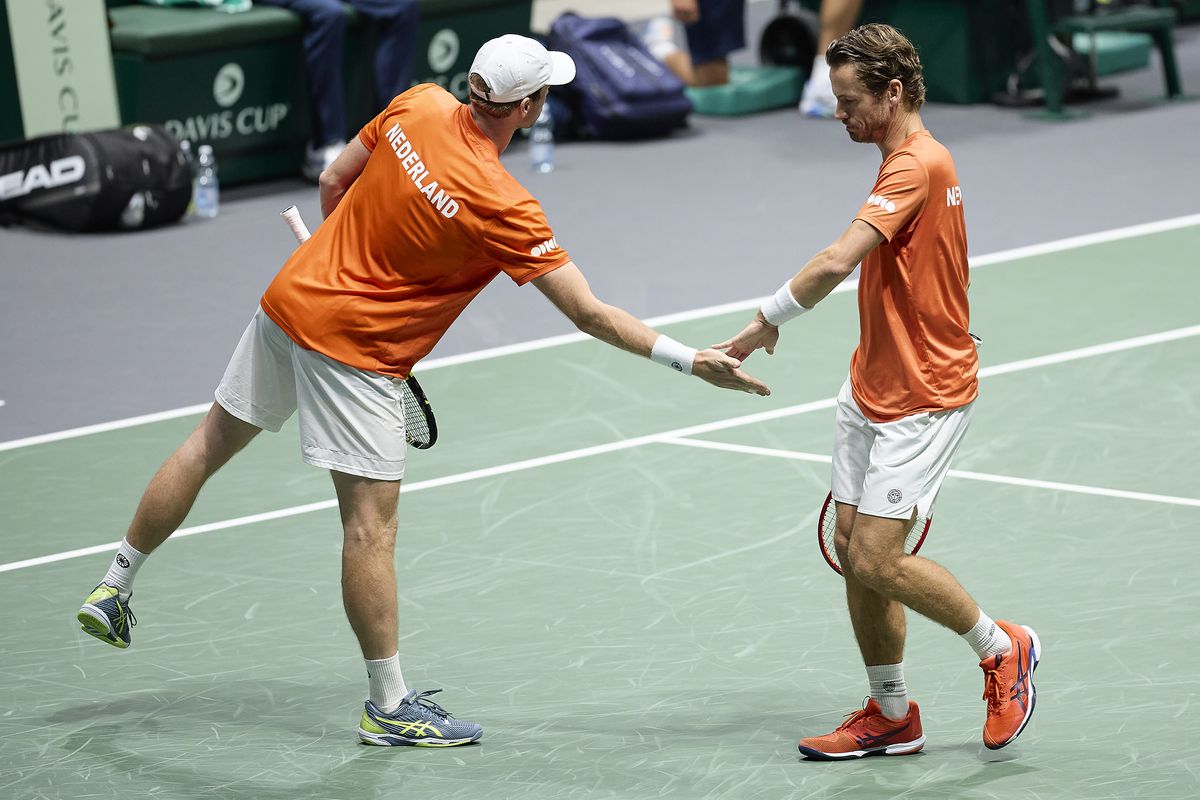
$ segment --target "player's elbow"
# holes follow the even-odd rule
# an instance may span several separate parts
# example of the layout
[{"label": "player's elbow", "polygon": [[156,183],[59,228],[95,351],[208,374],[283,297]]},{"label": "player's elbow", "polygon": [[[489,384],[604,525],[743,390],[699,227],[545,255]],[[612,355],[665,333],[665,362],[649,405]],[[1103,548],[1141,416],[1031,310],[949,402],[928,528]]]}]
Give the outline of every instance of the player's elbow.
[{"label": "player's elbow", "polygon": [[575,309],[570,318],[578,330],[590,336],[596,337],[607,328],[607,317],[603,304],[596,302]]},{"label": "player's elbow", "polygon": [[322,195],[338,196],[345,191],[340,177],[331,167],[327,167],[319,175],[318,181],[319,189]]},{"label": "player's elbow", "polygon": [[589,292],[572,297],[572,302],[560,304],[560,308],[579,331],[591,336],[600,338],[601,333],[610,327],[609,316],[609,307]]},{"label": "player's elbow", "polygon": [[858,264],[857,260],[835,247],[831,246],[820,252],[815,260],[815,268],[820,278],[839,281],[843,280],[852,273]]}]

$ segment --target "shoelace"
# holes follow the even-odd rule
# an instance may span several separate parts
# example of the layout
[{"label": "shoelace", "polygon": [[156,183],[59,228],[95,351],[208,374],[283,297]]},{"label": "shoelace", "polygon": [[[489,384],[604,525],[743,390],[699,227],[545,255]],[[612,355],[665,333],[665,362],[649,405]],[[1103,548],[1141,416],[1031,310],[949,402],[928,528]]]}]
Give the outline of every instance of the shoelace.
[{"label": "shoelace", "polygon": [[997,712],[1001,710],[1006,703],[1000,676],[998,670],[985,670],[985,684],[983,698],[987,703],[988,712]]},{"label": "shoelace", "polygon": [[121,600],[119,595],[114,595],[112,598],[118,610],[118,616],[113,629],[121,629],[122,623],[128,622],[127,626],[136,626],[137,622],[136,618],[131,610],[127,608]]},{"label": "shoelace", "polygon": [[845,721],[835,730],[839,731],[848,729],[856,723],[868,716],[865,706],[866,700],[864,700],[864,707],[860,709],[847,714]]},{"label": "shoelace", "polygon": [[428,710],[448,719],[453,719],[452,715],[434,701],[426,699],[431,695],[441,692],[443,689],[435,689],[421,692],[412,700],[412,704]]}]

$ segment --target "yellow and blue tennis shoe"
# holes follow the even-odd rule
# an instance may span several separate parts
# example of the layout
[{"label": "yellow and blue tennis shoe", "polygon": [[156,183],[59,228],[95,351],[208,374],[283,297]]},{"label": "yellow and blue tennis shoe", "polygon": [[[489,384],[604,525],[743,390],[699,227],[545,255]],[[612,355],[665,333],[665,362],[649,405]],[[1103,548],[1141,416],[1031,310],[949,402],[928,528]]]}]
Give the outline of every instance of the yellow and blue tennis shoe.
[{"label": "yellow and blue tennis shoe", "polygon": [[402,746],[446,747],[474,743],[482,737],[483,731],[480,725],[455,719],[439,705],[426,698],[443,690],[437,689],[421,692],[415,690],[408,692],[397,709],[389,714],[384,712],[367,699],[359,727],[359,738],[364,744],[384,746]]},{"label": "yellow and blue tennis shoe", "polygon": [[124,649],[130,646],[130,628],[137,623],[127,603],[132,593],[122,601],[117,588],[102,582],[89,594],[76,616],[85,632],[116,647]]}]

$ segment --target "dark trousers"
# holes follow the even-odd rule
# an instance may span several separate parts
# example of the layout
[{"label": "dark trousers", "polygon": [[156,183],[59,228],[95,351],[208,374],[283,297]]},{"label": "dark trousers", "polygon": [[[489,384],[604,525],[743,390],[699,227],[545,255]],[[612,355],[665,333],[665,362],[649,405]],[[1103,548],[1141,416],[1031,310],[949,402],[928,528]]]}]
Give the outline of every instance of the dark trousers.
[{"label": "dark trousers", "polygon": [[[313,145],[320,146],[346,141],[349,137],[346,122],[343,82],[343,49],[347,20],[339,0],[254,0],[261,4],[288,8],[302,17],[304,26],[303,47],[313,115]],[[411,81],[411,65],[418,31],[419,9],[417,0],[345,0],[358,11],[375,33],[374,74],[377,101],[382,109],[394,96],[408,89]]]}]

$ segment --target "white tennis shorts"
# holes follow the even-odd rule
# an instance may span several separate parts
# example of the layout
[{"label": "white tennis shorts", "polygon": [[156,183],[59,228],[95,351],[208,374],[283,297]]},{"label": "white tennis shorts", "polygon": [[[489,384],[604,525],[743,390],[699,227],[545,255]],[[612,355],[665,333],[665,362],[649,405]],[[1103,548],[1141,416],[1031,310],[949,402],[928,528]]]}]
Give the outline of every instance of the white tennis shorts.
[{"label": "white tennis shorts", "polygon": [[915,506],[921,516],[928,515],[950,466],[951,459],[968,427],[973,411],[973,403],[954,409],[916,414],[891,422],[877,423],[865,418],[853,397],[848,378],[838,395],[832,462],[832,496],[836,501],[857,506],[859,513],[886,518],[909,519]]},{"label": "white tennis shorts", "polygon": [[230,414],[265,430],[277,433],[288,418],[298,410],[302,458],[311,465],[354,475],[383,480],[399,480],[404,476],[406,448],[402,396],[403,381],[386,375],[356,369],[299,346],[259,308],[243,335],[216,390],[215,399]]}]

